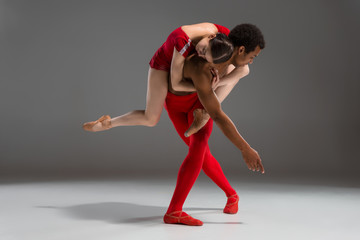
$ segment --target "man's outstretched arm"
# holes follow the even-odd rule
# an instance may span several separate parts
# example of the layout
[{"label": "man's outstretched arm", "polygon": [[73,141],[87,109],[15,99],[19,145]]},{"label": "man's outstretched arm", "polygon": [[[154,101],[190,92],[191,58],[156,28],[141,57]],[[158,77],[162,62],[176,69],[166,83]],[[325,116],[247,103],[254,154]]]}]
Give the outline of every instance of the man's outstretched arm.
[{"label": "man's outstretched arm", "polygon": [[241,151],[244,159],[249,169],[255,171],[255,170],[260,171],[263,173],[265,172],[259,156],[257,152],[253,149],[250,146],[240,134],[231,120],[221,109],[221,105],[219,101],[212,88],[211,83],[212,75],[209,69],[209,66],[205,64],[194,64],[188,65],[187,63],[186,70],[187,74],[193,81],[195,87],[197,91],[199,99],[204,107],[211,117],[229,140]]}]

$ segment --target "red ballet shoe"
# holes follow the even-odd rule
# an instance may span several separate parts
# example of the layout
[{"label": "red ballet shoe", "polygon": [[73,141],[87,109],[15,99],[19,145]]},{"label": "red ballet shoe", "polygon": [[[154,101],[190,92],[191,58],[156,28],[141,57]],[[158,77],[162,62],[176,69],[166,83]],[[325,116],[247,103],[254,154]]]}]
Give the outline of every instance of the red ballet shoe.
[{"label": "red ballet shoe", "polygon": [[103,115],[103,116],[99,118],[99,119],[95,121],[89,122],[83,124],[83,128],[84,130],[94,132],[106,130],[112,128],[111,123],[111,117],[108,115]]},{"label": "red ballet shoe", "polygon": [[203,222],[199,220],[192,217],[186,213],[182,211],[174,211],[174,212],[167,214],[164,215],[163,220],[165,223],[170,224],[183,224],[193,226],[202,226],[203,224]]},{"label": "red ballet shoe", "polygon": [[235,195],[229,196],[227,202],[227,203],[223,211],[224,213],[231,214],[236,214],[238,211],[238,207],[239,197],[236,193]]}]

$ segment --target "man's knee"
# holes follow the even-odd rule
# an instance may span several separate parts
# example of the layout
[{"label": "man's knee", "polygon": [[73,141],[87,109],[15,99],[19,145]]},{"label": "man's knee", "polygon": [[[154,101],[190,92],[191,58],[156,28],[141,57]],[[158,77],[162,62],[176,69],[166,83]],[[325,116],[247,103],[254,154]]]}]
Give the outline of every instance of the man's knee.
[{"label": "man's knee", "polygon": [[199,132],[196,133],[190,136],[190,144],[193,148],[198,149],[205,149],[207,147],[210,134],[204,133],[199,131]]}]

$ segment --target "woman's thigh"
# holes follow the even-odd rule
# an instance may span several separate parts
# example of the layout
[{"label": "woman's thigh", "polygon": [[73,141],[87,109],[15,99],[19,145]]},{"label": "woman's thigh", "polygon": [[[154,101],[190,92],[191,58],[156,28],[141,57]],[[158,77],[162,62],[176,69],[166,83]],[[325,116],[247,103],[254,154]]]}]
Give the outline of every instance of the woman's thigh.
[{"label": "woman's thigh", "polygon": [[150,116],[153,116],[160,117],[165,100],[168,90],[168,82],[169,72],[164,71],[155,69],[153,68],[149,68],[148,79],[147,93],[146,104],[146,114]]}]

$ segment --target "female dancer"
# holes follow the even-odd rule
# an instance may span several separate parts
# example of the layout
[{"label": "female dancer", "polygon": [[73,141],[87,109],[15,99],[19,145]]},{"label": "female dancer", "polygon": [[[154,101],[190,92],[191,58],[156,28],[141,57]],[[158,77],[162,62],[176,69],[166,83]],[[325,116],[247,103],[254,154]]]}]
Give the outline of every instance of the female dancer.
[{"label": "female dancer", "polygon": [[[168,82],[169,76],[176,91],[194,91],[194,87],[191,82],[182,81],[182,71],[185,58],[189,53],[195,49],[200,57],[205,58],[208,62],[219,63],[225,62],[231,57],[233,47],[230,41],[223,35],[217,33],[229,34],[229,29],[220,25],[209,23],[199,23],[201,24],[186,25],[176,29],[169,36],[166,41],[156,52],[150,62],[148,77],[147,97],[145,110],[136,110],[114,118],[112,118],[108,115],[103,116],[97,120],[92,122],[88,122],[83,125],[84,130],[96,132],[119,126],[125,126],[142,125],[151,127],[156,125],[159,121],[169,87]],[[227,84],[235,82],[248,73],[247,67],[238,69],[224,79],[223,84]],[[202,115],[202,111],[195,111],[196,117],[195,125],[191,125],[195,129],[190,133],[195,133],[200,127],[204,125],[208,119]],[[228,91],[224,88],[220,88],[215,92],[221,94],[221,91]],[[213,88],[218,86],[219,82],[214,82]],[[234,69],[234,66],[230,66],[228,73]]]}]

